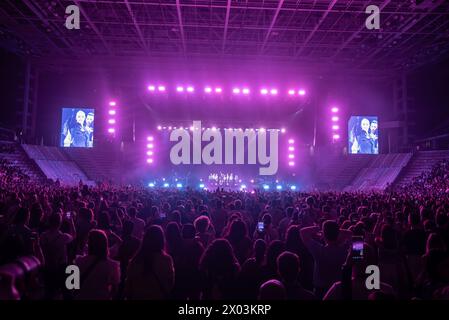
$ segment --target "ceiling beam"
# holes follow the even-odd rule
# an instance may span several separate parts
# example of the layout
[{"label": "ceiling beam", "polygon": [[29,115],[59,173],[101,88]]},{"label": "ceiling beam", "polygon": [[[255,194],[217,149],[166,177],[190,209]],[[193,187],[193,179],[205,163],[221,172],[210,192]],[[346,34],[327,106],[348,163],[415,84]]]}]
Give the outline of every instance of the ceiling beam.
[{"label": "ceiling beam", "polygon": [[144,38],[140,28],[135,18],[135,16],[131,8],[131,6],[128,0],[124,0],[129,14],[130,14],[132,20],[142,46],[142,47],[147,55],[149,55],[149,50],[147,45],[145,41],[144,42]]}]

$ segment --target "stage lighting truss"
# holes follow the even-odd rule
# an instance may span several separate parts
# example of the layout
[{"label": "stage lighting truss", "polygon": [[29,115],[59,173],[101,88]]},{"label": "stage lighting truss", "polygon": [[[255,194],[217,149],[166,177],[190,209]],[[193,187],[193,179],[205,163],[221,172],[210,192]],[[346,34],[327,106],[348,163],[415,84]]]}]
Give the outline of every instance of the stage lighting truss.
[{"label": "stage lighting truss", "polygon": [[280,89],[275,87],[263,86],[257,89],[244,86],[234,86],[226,90],[219,86],[213,86],[207,85],[203,87],[190,85],[178,85],[173,87],[169,87],[163,84],[151,84],[147,86],[148,93],[156,95],[172,93],[179,95],[185,95],[202,94],[208,96],[224,96],[221,94],[229,93],[230,96],[245,96],[247,97],[256,94],[266,97],[285,97],[292,98],[296,97],[301,98],[306,95],[306,90],[302,88],[296,88]]}]

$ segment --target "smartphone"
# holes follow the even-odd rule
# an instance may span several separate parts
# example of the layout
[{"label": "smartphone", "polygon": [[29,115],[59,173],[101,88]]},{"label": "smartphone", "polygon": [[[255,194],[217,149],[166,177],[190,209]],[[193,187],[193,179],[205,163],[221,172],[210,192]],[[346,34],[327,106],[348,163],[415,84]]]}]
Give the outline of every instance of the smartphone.
[{"label": "smartphone", "polygon": [[362,237],[353,237],[352,240],[352,257],[353,261],[359,261],[363,259],[364,253],[364,242]]},{"label": "smartphone", "polygon": [[67,219],[71,219],[71,212],[66,212],[66,214],[65,214]]},{"label": "smartphone", "polygon": [[258,224],[257,228],[259,232],[263,232],[264,230],[264,223],[262,222],[258,222]]}]

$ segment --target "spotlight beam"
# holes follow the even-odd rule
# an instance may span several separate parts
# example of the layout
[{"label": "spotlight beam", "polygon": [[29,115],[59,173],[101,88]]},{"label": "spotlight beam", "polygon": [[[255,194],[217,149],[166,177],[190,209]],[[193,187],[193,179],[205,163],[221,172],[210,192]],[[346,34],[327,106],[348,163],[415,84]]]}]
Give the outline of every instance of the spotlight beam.
[{"label": "spotlight beam", "polygon": [[311,39],[312,39],[316,32],[320,27],[323,22],[329,13],[331,12],[337,1],[338,0],[333,0],[329,5],[327,9],[322,16],[319,21],[315,26],[313,30],[311,31],[306,39],[298,51],[295,55],[295,57],[301,56],[300,55]]},{"label": "spotlight beam", "polygon": [[224,54],[225,45],[226,41],[228,28],[229,20],[231,5],[231,0],[228,0],[227,3],[226,10],[226,14],[225,21],[223,38],[222,45],[222,53]]},{"label": "spotlight beam", "polygon": [[124,0],[125,4],[130,15],[137,33],[140,40],[141,44],[147,55],[149,55],[149,53],[147,45],[145,42],[143,35],[139,26],[136,21],[135,16],[132,10],[128,0]]},{"label": "spotlight beam", "polygon": [[179,24],[181,38],[183,50],[184,55],[186,53],[186,49],[184,31],[184,26],[183,26],[181,10],[180,0],[176,0],[176,5],[177,13]]},{"label": "spotlight beam", "polygon": [[277,8],[274,14],[270,25],[268,30],[266,34],[262,45],[260,50],[260,54],[262,54],[269,38],[273,28],[275,24],[280,11],[284,2],[284,0],[280,0],[278,4]]}]

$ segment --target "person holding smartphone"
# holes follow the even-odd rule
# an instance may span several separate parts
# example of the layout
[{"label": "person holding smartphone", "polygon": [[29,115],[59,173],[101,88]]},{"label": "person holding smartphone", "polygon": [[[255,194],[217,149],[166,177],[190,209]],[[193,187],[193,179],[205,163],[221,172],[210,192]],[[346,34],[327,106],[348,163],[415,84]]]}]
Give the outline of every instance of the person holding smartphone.
[{"label": "person holding smartphone", "polygon": [[347,256],[346,261],[342,268],[342,279],[334,283],[324,296],[323,300],[368,300],[376,292],[382,292],[385,296],[393,299],[395,297],[395,293],[393,289],[388,283],[380,282],[380,290],[371,289],[371,290],[366,287],[366,280],[368,276],[366,273],[366,268],[370,265],[376,265],[376,258],[374,249],[370,246],[360,237],[353,237],[352,244]]},{"label": "person holding smartphone", "polygon": [[305,227],[300,230],[300,234],[304,244],[311,254],[314,261],[314,271],[313,278],[314,292],[317,297],[321,299],[326,292],[334,282],[341,280],[341,268],[346,259],[348,249],[349,249],[352,232],[347,230],[341,230],[338,225],[334,220],[326,220],[322,226],[322,230],[317,226]]},{"label": "person holding smartphone", "polygon": [[258,222],[256,226],[256,229],[253,236],[254,239],[263,239],[268,243],[269,243],[274,240],[278,240],[279,236],[277,231],[272,225],[272,218],[270,214],[269,213],[265,213],[262,218],[262,221]]}]

